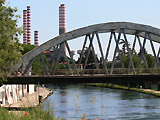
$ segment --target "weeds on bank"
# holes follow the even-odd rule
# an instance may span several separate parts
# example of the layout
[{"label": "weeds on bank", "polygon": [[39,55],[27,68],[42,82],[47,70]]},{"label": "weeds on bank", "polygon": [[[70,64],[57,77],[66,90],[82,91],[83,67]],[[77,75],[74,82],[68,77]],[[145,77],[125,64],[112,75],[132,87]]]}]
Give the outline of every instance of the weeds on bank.
[{"label": "weeds on bank", "polygon": [[14,111],[10,112],[6,109],[4,108],[0,108],[0,120],[58,120],[56,119],[55,119],[53,115],[52,115],[50,111],[47,111],[42,108],[43,107],[38,108],[40,107],[36,107],[30,110],[24,111],[19,112],[21,113],[16,114],[17,111]]}]

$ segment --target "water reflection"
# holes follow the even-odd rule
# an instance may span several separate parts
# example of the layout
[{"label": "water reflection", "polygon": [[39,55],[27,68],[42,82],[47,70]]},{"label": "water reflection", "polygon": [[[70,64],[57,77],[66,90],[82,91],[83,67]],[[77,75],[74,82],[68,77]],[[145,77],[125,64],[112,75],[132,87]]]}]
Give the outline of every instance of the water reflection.
[{"label": "water reflection", "polygon": [[73,120],[71,119],[80,119],[82,115],[83,116],[88,119],[121,119],[119,120],[128,119],[156,119],[160,118],[160,99],[153,96],[140,93],[131,91],[120,90],[104,88],[89,87],[87,86],[77,85],[55,86],[51,85],[47,87],[54,89],[54,94],[49,97],[48,98],[44,103],[43,103],[45,107],[47,102],[48,102],[52,103],[55,107],[55,116],[59,116],[61,118]]}]

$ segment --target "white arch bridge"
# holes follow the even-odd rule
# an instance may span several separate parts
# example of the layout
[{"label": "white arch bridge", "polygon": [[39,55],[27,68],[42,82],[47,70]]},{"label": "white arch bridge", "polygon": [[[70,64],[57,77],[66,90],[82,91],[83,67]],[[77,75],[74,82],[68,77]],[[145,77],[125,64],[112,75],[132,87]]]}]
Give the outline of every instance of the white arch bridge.
[{"label": "white arch bridge", "polygon": [[[125,75],[127,74],[132,75],[151,74],[158,75],[160,72],[159,53],[160,55],[160,29],[151,26],[133,23],[127,22],[112,22],[110,23],[106,23],[93,25],[74,30],[63,34],[52,39],[39,46],[27,53],[22,57],[22,61],[24,66],[22,68],[22,63],[17,64],[12,68],[15,70],[19,70],[21,69],[22,75],[26,76],[26,74],[32,65],[33,61],[37,58],[41,66],[41,74],[50,76],[54,75],[75,76],[87,76],[92,75],[96,76],[105,75],[118,75],[122,74]],[[72,47],[74,43],[74,48],[80,46],[82,47],[76,49],[81,49],[81,53],[79,55],[78,60],[74,59],[75,58],[72,54],[71,49],[71,45]],[[60,63],[61,49],[60,44],[65,42],[67,54],[64,56],[64,61],[62,62]],[[50,49],[54,50],[50,54],[49,62],[47,62],[45,58],[44,51],[48,51]],[[59,64],[63,64],[65,60],[66,69],[58,69]],[[146,54],[146,51],[151,53],[152,60],[149,59]],[[82,42],[79,42],[79,39],[76,38],[81,38]],[[152,62],[152,65],[149,64]],[[89,57],[92,56],[92,58]]]}]

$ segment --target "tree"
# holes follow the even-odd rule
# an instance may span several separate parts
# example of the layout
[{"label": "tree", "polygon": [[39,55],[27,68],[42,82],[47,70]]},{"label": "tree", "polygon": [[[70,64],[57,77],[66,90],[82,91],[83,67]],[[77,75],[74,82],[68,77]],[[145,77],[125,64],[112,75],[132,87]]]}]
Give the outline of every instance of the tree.
[{"label": "tree", "polygon": [[27,44],[22,44],[21,47],[24,48],[20,50],[22,54],[23,55],[28,52],[35,48],[36,46],[35,45]]},{"label": "tree", "polygon": [[155,63],[155,57],[150,54],[145,54],[145,55],[148,65],[149,68],[153,68]]},{"label": "tree", "polygon": [[11,72],[11,66],[12,66],[16,63],[20,61],[21,56],[22,56],[20,51],[21,49],[21,47],[19,43],[19,37],[18,37],[21,33],[21,28],[18,28],[17,25],[17,19],[20,17],[14,14],[18,10],[15,8],[13,8],[5,6],[5,0],[0,0],[0,75],[1,79],[0,81],[2,86],[4,79],[5,81],[7,77],[9,72]]},{"label": "tree", "polygon": [[[21,44],[21,46],[23,49],[19,51],[23,54],[21,55],[23,55],[30,51],[36,47],[35,45],[27,44]],[[35,70],[37,74],[39,74],[38,71],[41,70],[40,64],[38,59],[37,56],[32,64],[32,69],[34,72]],[[42,53],[43,56],[46,61],[46,55],[45,57],[44,53]]]},{"label": "tree", "polygon": [[[120,50],[120,54],[123,55],[129,54],[128,53],[126,42],[124,39],[120,39],[120,43],[118,44],[122,45],[122,50]],[[130,47],[130,43],[129,42],[127,43],[130,50],[131,50]]]},{"label": "tree", "polygon": [[[129,57],[129,53],[127,47],[128,46],[131,53],[130,43],[128,42],[126,45],[126,41],[124,39],[120,39],[120,43],[118,43],[122,45],[122,49],[120,49],[120,52],[116,58],[118,60],[120,60],[120,54],[122,56],[122,60],[124,64],[124,67],[126,68],[130,67],[128,66],[130,61]],[[132,60],[135,68],[139,67],[138,66],[139,61],[139,57],[136,52],[137,51],[133,50]]]},{"label": "tree", "polygon": [[[143,52],[145,57],[147,61],[147,62],[149,68],[153,68],[155,63],[155,57],[147,52],[147,51],[144,47],[144,51]],[[140,56],[142,53],[142,51],[143,49],[139,51],[138,55]]]},{"label": "tree", "polygon": [[126,43],[124,39],[120,39],[120,43],[118,44],[122,45],[122,50],[120,50],[120,54],[122,55],[126,55],[126,49],[127,51],[126,47]]},{"label": "tree", "polygon": [[[139,58],[137,54],[133,54],[132,57],[133,63],[135,68],[138,68]],[[124,64],[125,68],[128,68],[129,63],[130,59],[129,60],[129,55],[123,55],[122,58],[122,60]],[[130,65],[130,67],[131,67],[131,66]]]}]

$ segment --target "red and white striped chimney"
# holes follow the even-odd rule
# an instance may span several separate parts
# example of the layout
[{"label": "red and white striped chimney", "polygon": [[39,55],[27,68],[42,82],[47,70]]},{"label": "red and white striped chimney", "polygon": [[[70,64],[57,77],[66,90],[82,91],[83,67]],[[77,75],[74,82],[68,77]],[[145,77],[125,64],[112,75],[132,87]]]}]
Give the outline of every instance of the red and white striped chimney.
[{"label": "red and white striped chimney", "polygon": [[34,31],[34,44],[35,46],[39,46],[38,33],[38,31]]},{"label": "red and white striped chimney", "polygon": [[24,29],[23,38],[23,44],[27,44],[27,10],[23,10],[23,31]]},{"label": "red and white striped chimney", "polygon": [[66,31],[66,9],[65,4],[61,4],[59,8],[59,35],[65,33]]},{"label": "red and white striped chimney", "polygon": [[30,6],[27,6],[27,44],[31,44],[31,22],[30,24],[31,20],[30,11]]}]

